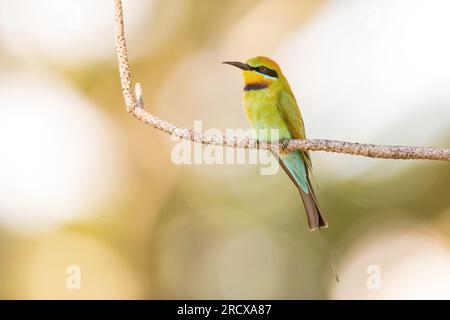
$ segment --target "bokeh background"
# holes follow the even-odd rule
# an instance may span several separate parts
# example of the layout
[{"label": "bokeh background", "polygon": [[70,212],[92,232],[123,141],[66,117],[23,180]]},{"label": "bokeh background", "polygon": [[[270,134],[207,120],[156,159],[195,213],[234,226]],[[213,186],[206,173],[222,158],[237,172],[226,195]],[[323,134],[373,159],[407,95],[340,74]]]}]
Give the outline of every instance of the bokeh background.
[{"label": "bokeh background", "polygon": [[[326,153],[313,153],[319,200],[330,226],[326,233],[342,282],[336,284],[318,234],[309,232],[299,196],[285,173],[262,177],[258,165],[175,165],[170,158],[175,142],[168,136],[137,121],[125,112],[114,48],[114,16],[112,0],[0,0],[0,299],[62,298],[66,299],[245,298],[306,299],[450,298],[450,165],[440,162],[379,160]],[[204,128],[249,128],[241,106],[242,78],[237,70],[219,63],[224,60],[243,60],[254,55],[267,55],[279,61],[300,103],[309,137],[387,144],[450,146],[450,55],[448,1],[396,0],[263,1],[251,0],[124,0],[126,30],[134,80],[142,82],[147,109],[161,118],[189,128],[195,120],[202,120]],[[81,269],[81,289],[72,290],[66,286],[72,264]],[[379,283],[373,287],[374,271]]]}]

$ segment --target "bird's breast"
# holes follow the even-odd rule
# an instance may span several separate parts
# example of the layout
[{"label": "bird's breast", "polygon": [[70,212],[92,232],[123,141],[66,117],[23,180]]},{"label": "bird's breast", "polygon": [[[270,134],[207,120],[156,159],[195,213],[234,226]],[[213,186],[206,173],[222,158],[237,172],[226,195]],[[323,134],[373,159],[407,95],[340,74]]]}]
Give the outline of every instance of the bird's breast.
[{"label": "bird's breast", "polygon": [[258,139],[262,140],[266,140],[267,134],[268,133],[263,131],[278,130],[278,138],[292,138],[285,123],[278,110],[278,97],[265,89],[261,90],[244,91],[243,101],[245,112],[250,123],[257,132]]}]

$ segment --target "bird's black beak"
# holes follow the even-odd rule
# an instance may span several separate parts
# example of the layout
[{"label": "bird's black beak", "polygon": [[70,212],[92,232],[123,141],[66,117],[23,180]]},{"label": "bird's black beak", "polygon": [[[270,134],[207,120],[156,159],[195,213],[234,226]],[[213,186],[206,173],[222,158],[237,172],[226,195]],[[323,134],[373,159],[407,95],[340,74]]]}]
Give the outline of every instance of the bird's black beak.
[{"label": "bird's black beak", "polygon": [[222,63],[227,64],[234,66],[243,70],[252,70],[252,68],[247,64],[239,62],[231,61],[226,61]]}]

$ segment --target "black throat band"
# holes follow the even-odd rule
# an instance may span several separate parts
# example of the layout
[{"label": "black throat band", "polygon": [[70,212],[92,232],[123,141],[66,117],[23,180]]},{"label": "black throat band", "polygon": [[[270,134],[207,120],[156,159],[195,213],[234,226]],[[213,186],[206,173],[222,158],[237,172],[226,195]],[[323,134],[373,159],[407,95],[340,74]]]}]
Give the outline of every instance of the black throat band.
[{"label": "black throat band", "polygon": [[255,83],[253,84],[249,84],[244,87],[244,91],[259,90],[267,88],[268,86],[267,84],[259,83]]}]

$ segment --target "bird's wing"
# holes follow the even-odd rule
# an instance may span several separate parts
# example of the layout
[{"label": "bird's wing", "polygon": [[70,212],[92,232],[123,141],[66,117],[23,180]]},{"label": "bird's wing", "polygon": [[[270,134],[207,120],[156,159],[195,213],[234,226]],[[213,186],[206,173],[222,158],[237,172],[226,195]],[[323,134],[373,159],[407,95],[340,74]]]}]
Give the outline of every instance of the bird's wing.
[{"label": "bird's wing", "polygon": [[[312,176],[312,169],[311,160],[308,152],[298,150],[294,150],[286,153],[280,153],[279,157],[280,163],[283,168],[299,190],[304,204],[308,220],[310,230],[320,229],[327,226],[326,220],[319,208],[317,202],[310,180],[310,176]],[[279,101],[278,110],[286,125],[290,133],[293,138],[305,139],[305,133],[303,121],[299,108],[293,99],[288,93],[282,92]]]},{"label": "bird's wing", "polygon": [[[306,137],[304,125],[302,117],[299,108],[294,100],[289,93],[283,91],[280,95],[279,103],[277,107],[279,112],[281,116],[285,122],[292,137],[298,139],[305,139]],[[308,170],[312,175],[312,164],[309,153],[306,151],[302,151],[302,155],[305,160]]]}]

